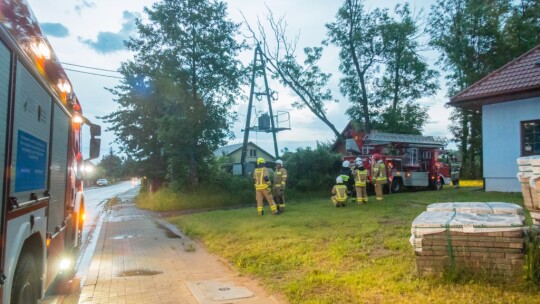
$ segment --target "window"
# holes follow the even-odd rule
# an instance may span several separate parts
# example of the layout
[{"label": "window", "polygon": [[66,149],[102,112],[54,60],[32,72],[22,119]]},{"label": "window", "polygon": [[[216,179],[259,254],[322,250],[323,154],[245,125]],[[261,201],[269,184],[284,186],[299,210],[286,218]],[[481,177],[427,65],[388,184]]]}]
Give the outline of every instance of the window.
[{"label": "window", "polygon": [[249,149],[249,156],[252,157],[257,157],[257,150],[255,149]]},{"label": "window", "polygon": [[422,159],[426,160],[430,160],[432,157],[432,153],[429,151],[423,151],[422,154]]},{"label": "window", "polygon": [[534,155],[540,155],[540,120],[536,120],[532,121],[525,121],[521,122],[521,153],[523,156]]}]

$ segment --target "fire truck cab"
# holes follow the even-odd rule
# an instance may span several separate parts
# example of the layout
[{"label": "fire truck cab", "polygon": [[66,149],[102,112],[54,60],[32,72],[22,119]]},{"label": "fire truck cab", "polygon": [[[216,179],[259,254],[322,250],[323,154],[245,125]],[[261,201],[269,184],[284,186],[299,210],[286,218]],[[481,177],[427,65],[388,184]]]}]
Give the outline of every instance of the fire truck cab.
[{"label": "fire truck cab", "polygon": [[374,163],[372,156],[378,153],[385,165],[388,180],[386,192],[399,192],[405,187],[412,189],[419,187],[428,187],[434,190],[441,190],[444,184],[448,185],[451,181],[450,170],[450,163],[443,160],[448,158],[440,157],[446,153],[443,149],[445,145],[445,139],[430,136],[383,133],[374,132],[367,134],[350,130],[351,137],[345,140],[346,152],[344,159],[354,162],[358,157],[362,159],[365,168],[371,172],[371,168]]}]

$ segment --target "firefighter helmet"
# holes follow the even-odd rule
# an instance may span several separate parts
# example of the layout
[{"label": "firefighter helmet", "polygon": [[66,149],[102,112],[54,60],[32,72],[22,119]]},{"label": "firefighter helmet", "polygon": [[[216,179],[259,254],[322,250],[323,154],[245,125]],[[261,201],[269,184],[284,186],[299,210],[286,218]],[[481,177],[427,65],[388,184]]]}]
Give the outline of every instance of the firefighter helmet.
[{"label": "firefighter helmet", "polygon": [[355,164],[358,165],[363,165],[363,162],[361,158],[357,157],[355,161]]},{"label": "firefighter helmet", "polygon": [[339,183],[343,183],[343,180],[341,176],[338,176],[336,179],[336,183],[341,184]]},{"label": "firefighter helmet", "polygon": [[262,158],[258,158],[257,161],[257,165],[260,164],[266,163],[264,162],[266,161]]},{"label": "firefighter helmet", "polygon": [[375,161],[379,161],[381,158],[380,154],[376,153],[372,155],[374,156],[373,157]]},{"label": "firefighter helmet", "polygon": [[343,161],[342,166],[342,167],[346,168],[350,166],[350,161],[347,160]]},{"label": "firefighter helmet", "polygon": [[279,159],[277,161],[276,159],[276,164],[278,164],[282,166],[283,166],[283,161]]}]

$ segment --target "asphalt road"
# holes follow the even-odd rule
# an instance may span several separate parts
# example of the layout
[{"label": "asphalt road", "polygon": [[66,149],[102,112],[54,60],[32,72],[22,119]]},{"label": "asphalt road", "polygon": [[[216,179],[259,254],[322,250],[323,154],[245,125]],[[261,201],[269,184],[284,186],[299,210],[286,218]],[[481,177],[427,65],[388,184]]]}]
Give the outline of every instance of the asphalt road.
[{"label": "asphalt road", "polygon": [[85,210],[86,216],[82,238],[82,243],[84,244],[90,240],[88,240],[89,234],[95,227],[99,221],[99,218],[104,209],[106,202],[110,199],[121,193],[123,193],[135,187],[136,185],[130,181],[125,181],[113,185],[101,187],[90,187],[85,189]]}]

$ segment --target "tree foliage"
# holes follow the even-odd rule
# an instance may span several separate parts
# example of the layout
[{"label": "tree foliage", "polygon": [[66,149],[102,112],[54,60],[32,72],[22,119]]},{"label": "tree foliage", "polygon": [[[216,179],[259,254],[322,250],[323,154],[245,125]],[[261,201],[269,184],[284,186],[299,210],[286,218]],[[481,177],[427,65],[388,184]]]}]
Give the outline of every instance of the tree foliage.
[{"label": "tree foliage", "polygon": [[112,148],[110,148],[108,154],[103,156],[103,157],[97,166],[104,170],[105,174],[108,178],[120,178],[124,177],[124,171],[123,160],[118,156],[114,152]]},{"label": "tree foliage", "polygon": [[[492,0],[487,1],[473,0],[440,0],[432,7],[429,17],[429,25],[428,31],[431,37],[430,44],[440,51],[439,64],[445,72],[450,96],[454,95],[525,52],[539,43],[540,5],[537,1],[524,0],[520,1]],[[482,148],[481,113],[468,111],[461,109],[453,109],[451,116],[451,124],[450,129],[461,153],[463,176],[477,178],[481,176],[482,172],[481,164]]]},{"label": "tree foliage", "polygon": [[422,97],[433,95],[438,87],[437,81],[438,73],[430,68],[420,54],[418,18],[413,16],[408,5],[396,5],[393,16],[386,10],[376,9],[370,12],[366,11],[362,0],[346,0],[339,10],[333,23],[327,24],[328,34],[328,42],[340,47],[340,69],[344,76],[340,80],[340,91],[347,97],[352,106],[346,111],[352,119],[360,122],[366,132],[374,129],[387,132],[420,134],[427,119],[427,108],[415,102]]},{"label": "tree foliage", "polygon": [[300,99],[291,105],[298,109],[308,108],[314,115],[329,127],[338,139],[341,139],[341,134],[327,116],[326,103],[335,101],[329,88],[327,87],[331,74],[323,72],[318,63],[321,58],[323,49],[322,47],[307,47],[303,49],[304,60],[299,59],[296,49],[298,38],[292,40],[287,37],[287,24],[283,18],[276,19],[269,9],[267,19],[272,32],[269,38],[261,21],[259,19],[256,30],[247,25],[255,42],[261,46],[264,56],[268,64],[266,67],[272,73],[273,77],[292,90]]},{"label": "tree foliage", "polygon": [[145,9],[149,23],[137,20],[137,28],[139,36],[126,42],[127,48],[135,53],[134,60],[123,63],[120,71],[124,77],[123,83],[110,91],[116,95],[120,109],[104,118],[113,124],[112,128],[128,155],[146,164],[146,170],[153,171],[153,177],[167,178],[184,185],[198,186],[199,180],[209,174],[210,169],[205,162],[216,148],[225,143],[224,139],[231,135],[230,126],[236,114],[229,110],[241,93],[239,87],[244,79],[242,66],[236,57],[244,45],[235,39],[239,25],[227,19],[226,3],[216,0],[162,0]]},{"label": "tree foliage", "polygon": [[340,60],[339,68],[343,75],[340,81],[340,89],[352,105],[347,111],[350,117],[361,122],[366,132],[371,131],[373,117],[379,114],[378,110],[382,104],[374,98],[375,79],[373,75],[378,71],[377,67],[382,49],[382,40],[380,34],[379,27],[382,17],[382,11],[377,9],[372,12],[365,11],[363,0],[345,0],[343,6],[338,10],[335,21],[326,25],[328,32],[328,39],[325,43],[331,43],[340,48],[339,56]]},{"label": "tree foliage", "polygon": [[376,94],[384,106],[379,123],[377,125],[377,130],[393,133],[404,133],[421,134],[422,129],[428,118],[427,108],[415,102],[420,98],[434,94],[438,88],[437,80],[439,73],[431,69],[419,53],[420,49],[420,37],[417,17],[414,17],[410,11],[409,4],[395,6],[393,19],[384,13],[380,26],[383,48],[382,52],[384,71],[378,80]]}]

